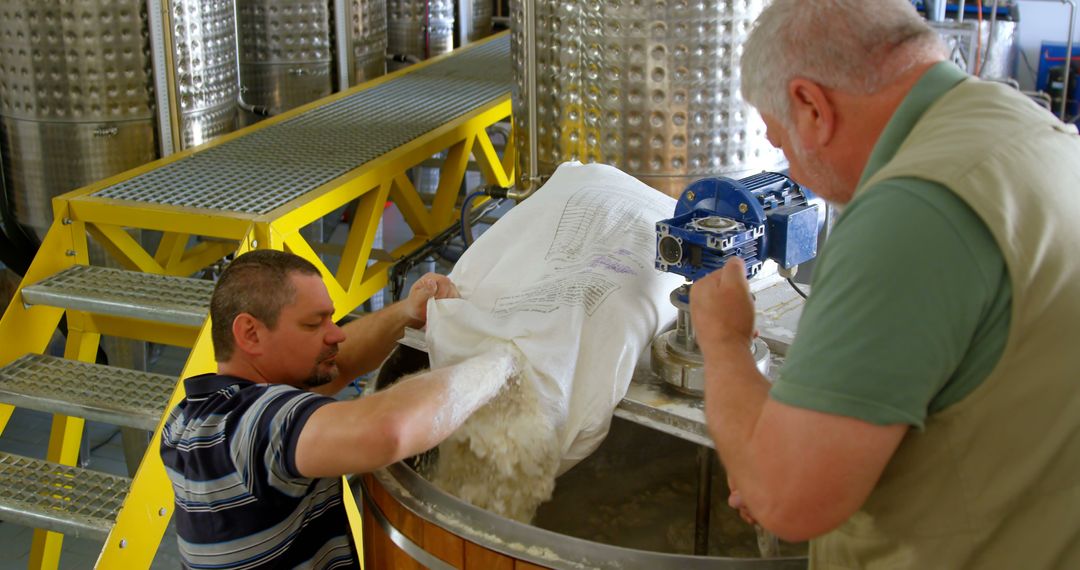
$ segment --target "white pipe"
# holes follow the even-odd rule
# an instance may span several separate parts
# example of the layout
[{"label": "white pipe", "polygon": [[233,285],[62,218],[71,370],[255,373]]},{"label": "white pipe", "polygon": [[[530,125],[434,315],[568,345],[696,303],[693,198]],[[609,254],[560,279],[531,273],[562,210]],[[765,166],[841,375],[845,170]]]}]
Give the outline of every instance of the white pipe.
[{"label": "white pipe", "polygon": [[1068,38],[1066,52],[1065,67],[1063,75],[1063,83],[1062,100],[1060,108],[1059,116],[1062,121],[1066,121],[1067,117],[1066,113],[1069,93],[1069,83],[1071,68],[1072,55],[1074,40],[1075,11],[1076,5],[1074,0],[1061,0],[1061,3],[1070,5],[1069,18]]},{"label": "white pipe", "polygon": [[944,21],[946,16],[947,0],[926,0],[926,6],[927,16],[930,21],[936,22],[940,22]]},{"label": "white pipe", "polygon": [[538,130],[538,95],[537,76],[538,72],[536,30],[536,0],[523,0],[524,15],[523,22],[522,39],[525,50],[525,78],[528,152],[525,185],[525,191],[530,194],[539,184]]},{"label": "white pipe", "polygon": [[[958,23],[962,23],[965,18],[966,0],[959,0],[957,17],[956,19]],[[941,2],[944,4],[946,2]],[[981,30],[978,31],[981,33]]]},{"label": "white pipe", "polygon": [[[996,34],[996,27],[1000,0],[994,0],[992,6],[992,10],[989,28],[987,44],[984,55],[981,59],[981,69],[977,70],[977,75],[981,76],[982,72],[991,56],[992,48],[995,42]],[[979,32],[981,35],[981,28]]]}]

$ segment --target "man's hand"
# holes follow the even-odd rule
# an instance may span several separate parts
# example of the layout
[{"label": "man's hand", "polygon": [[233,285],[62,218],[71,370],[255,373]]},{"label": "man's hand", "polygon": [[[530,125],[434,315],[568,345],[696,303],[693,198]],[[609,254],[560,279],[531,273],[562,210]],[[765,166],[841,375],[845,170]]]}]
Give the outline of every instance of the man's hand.
[{"label": "man's hand", "polygon": [[696,282],[691,289],[691,317],[697,337],[697,342],[707,360],[712,349],[721,346],[749,346],[754,335],[754,306],[749,290],[749,284],[745,276],[745,267],[742,259],[734,258],[721,269]]},{"label": "man's hand", "polygon": [[412,287],[407,297],[403,302],[406,314],[410,321],[410,326],[421,327],[426,324],[427,313],[427,302],[431,299],[460,298],[457,289],[447,276],[434,273],[427,273],[419,279]]}]

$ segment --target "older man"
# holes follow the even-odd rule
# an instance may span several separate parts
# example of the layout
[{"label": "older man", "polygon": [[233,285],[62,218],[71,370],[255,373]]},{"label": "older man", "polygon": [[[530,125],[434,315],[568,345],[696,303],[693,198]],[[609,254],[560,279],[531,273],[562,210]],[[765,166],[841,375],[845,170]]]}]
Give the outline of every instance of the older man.
[{"label": "older man", "polygon": [[161,453],[176,495],[176,519],[181,557],[188,568],[359,568],[343,504],[340,475],[373,470],[431,448],[452,433],[477,408],[491,398],[518,366],[511,350],[490,352],[449,368],[426,372],[370,397],[340,402],[312,391],[335,392],[354,377],[379,365],[407,326],[423,326],[428,299],[458,296],[448,278],[430,273],[420,279],[405,300],[339,328],[332,319],[335,310],[317,269],[303,258],[268,249],[241,255],[226,268],[216,285],[211,302],[212,336],[219,372],[185,379],[186,397],[171,414],[163,431]]},{"label": "older man", "polygon": [[745,47],[742,63],[743,95],[762,112],[771,142],[785,151],[794,177],[844,209],[819,261],[797,336],[779,380],[770,389],[746,350],[753,330],[753,311],[741,265],[735,262],[694,286],[690,305],[707,366],[706,410],[711,432],[734,489],[731,503],[786,540],[812,540],[811,559],[814,568],[1080,568],[1080,262],[1080,136],[1011,88],[970,77],[948,62],[941,41],[905,0],[776,0],[764,11]]}]

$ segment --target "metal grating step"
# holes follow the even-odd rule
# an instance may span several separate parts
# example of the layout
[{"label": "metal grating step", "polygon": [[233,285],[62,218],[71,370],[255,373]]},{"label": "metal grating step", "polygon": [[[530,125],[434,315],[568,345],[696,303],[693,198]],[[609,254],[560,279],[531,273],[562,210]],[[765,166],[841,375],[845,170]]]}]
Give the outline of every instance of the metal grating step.
[{"label": "metal grating step", "polygon": [[69,415],[121,426],[153,431],[165,410],[177,379],[165,375],[155,374],[34,354],[28,354],[0,369],[0,402],[45,412]]},{"label": "metal grating step", "polygon": [[68,536],[105,540],[113,525],[131,482],[128,478],[0,452],[0,520],[63,533]]},{"label": "metal grating step", "polygon": [[196,327],[201,326],[208,316],[210,299],[214,284],[210,281],[127,271],[111,268],[76,265],[22,290],[24,301],[30,305],[38,304],[87,311],[92,313]]}]

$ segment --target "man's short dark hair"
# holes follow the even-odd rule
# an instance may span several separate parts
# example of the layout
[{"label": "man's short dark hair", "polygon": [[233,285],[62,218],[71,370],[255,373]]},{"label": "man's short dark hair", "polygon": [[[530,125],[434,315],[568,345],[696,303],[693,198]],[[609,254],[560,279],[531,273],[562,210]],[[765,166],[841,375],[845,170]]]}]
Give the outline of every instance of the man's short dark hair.
[{"label": "man's short dark hair", "polygon": [[216,361],[223,362],[231,359],[235,346],[231,325],[239,314],[248,313],[271,329],[275,327],[283,307],[294,300],[296,291],[289,279],[290,272],[306,275],[321,275],[312,263],[297,255],[275,250],[254,250],[239,256],[226,267],[215,286],[211,300],[212,338]]}]

